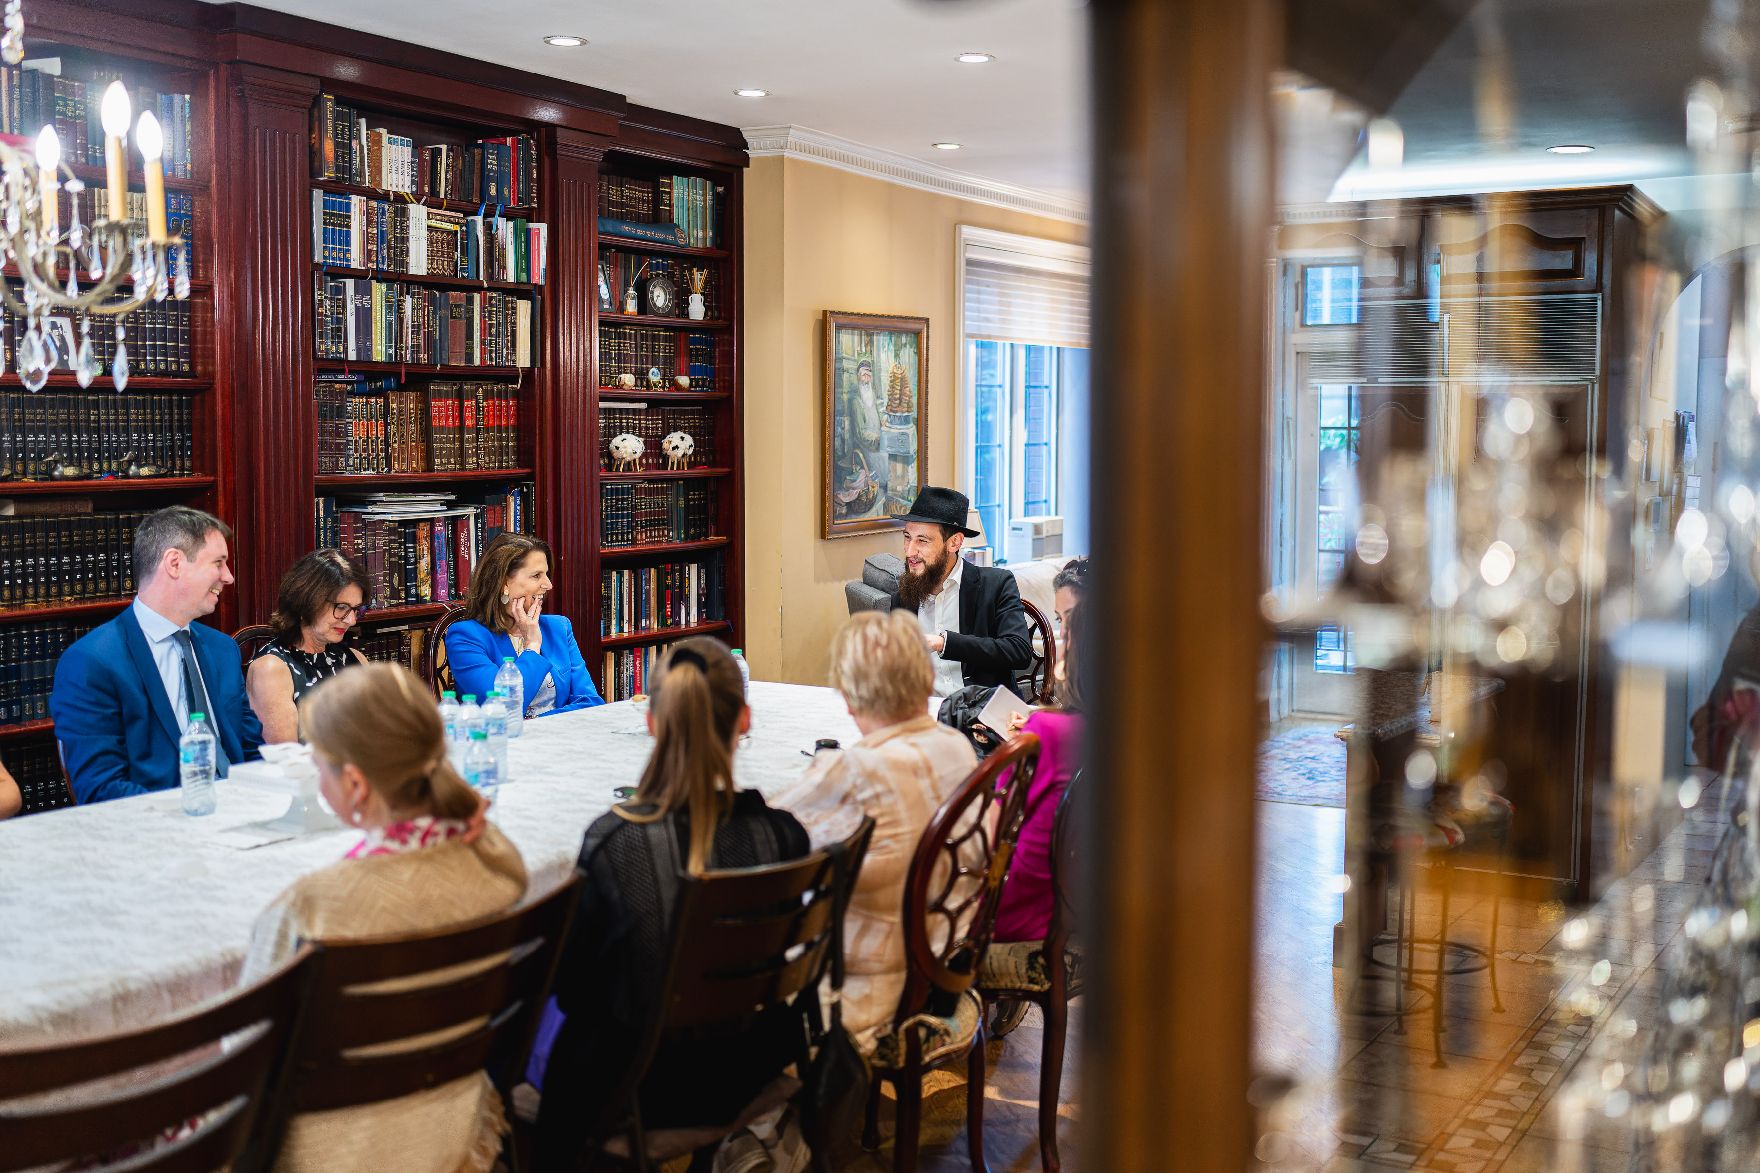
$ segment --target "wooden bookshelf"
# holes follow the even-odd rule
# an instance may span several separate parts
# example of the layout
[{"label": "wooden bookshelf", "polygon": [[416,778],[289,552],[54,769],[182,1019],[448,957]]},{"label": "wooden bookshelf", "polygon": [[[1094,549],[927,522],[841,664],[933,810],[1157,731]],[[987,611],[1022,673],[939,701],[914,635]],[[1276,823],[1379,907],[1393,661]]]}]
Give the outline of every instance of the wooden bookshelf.
[{"label": "wooden bookshelf", "polygon": [[631,472],[605,472],[601,474],[601,480],[611,482],[681,479],[716,478],[731,476],[734,470],[727,468],[700,468],[679,470],[659,469]]},{"label": "wooden bookshelf", "polygon": [[613,649],[635,647],[687,638],[700,635],[715,635],[731,630],[732,625],[724,619],[690,626],[661,628],[657,630],[600,638],[601,649]]},{"label": "wooden bookshelf", "polygon": [[52,721],[46,719],[0,726],[0,740],[6,739],[23,738],[52,732],[54,726]]},{"label": "wooden bookshelf", "polygon": [[[238,579],[208,623],[227,632],[269,618],[281,574],[313,545],[313,500],[319,496],[424,488],[454,491],[465,501],[517,483],[532,485],[534,528],[554,548],[552,611],[571,618],[589,668],[599,676],[605,647],[598,642],[602,570],[720,557],[725,568],[725,618],[700,626],[736,644],[743,633],[741,306],[744,140],[737,129],[641,107],[616,94],[245,5],[210,6],[187,0],[30,0],[27,58],[61,56],[67,77],[114,64],[135,84],[190,94],[191,177],[166,179],[167,192],[193,197],[192,374],[186,378],[134,374],[127,393],[178,393],[192,398],[192,476],[129,481],[0,482],[0,497],[85,496],[98,511],[181,502],[209,510],[234,526],[233,563]],[[311,218],[313,190],[407,202],[408,195],[312,177],[311,111],[326,90],[417,145],[526,134],[536,139],[536,201],[497,209],[473,202],[416,197],[423,204],[469,215],[483,211],[548,225],[548,273],[543,285],[345,270],[330,273],[466,291],[488,289],[535,301],[531,368],[344,361],[317,358]],[[520,433],[513,469],[318,477],[314,380],[319,372],[398,376],[408,385],[435,379],[498,382],[517,390]],[[706,408],[715,423],[714,466],[681,479],[661,469],[634,480],[709,488],[714,496],[708,538],[601,550],[599,504],[602,487],[598,409],[602,402]],[[600,390],[599,331],[596,260],[618,250],[715,270],[709,321],[605,314],[604,322],[676,340],[683,363],[689,334],[713,338],[715,377],[689,392]],[[596,196],[600,174],[690,177],[712,181],[722,194],[716,248],[599,238]],[[48,620],[103,620],[129,603],[124,597],[0,609],[0,624]],[[368,612],[372,627],[431,625],[445,605],[427,603]],[[8,736],[7,758],[22,762],[47,744],[50,730],[35,722]],[[102,169],[82,164],[73,169],[91,188],[103,185]],[[78,391],[72,373],[55,373],[45,389]],[[89,391],[113,394],[106,374]],[[0,374],[0,388],[18,388],[16,375]],[[652,643],[689,633],[669,628]]]},{"label": "wooden bookshelf", "polygon": [[413,202],[432,208],[472,215],[488,212],[497,212],[504,218],[535,219],[537,209],[531,206],[517,205],[492,205],[445,199],[431,196],[382,189],[330,180],[313,179],[310,186],[327,192],[358,196],[390,202]]},{"label": "wooden bookshelf", "polygon": [[[461,291],[479,291],[484,289],[520,293],[539,293],[545,288],[542,283],[413,274],[387,270],[355,269],[313,262],[313,270],[330,276],[422,285]],[[322,361],[334,362],[339,360],[327,359]]]}]

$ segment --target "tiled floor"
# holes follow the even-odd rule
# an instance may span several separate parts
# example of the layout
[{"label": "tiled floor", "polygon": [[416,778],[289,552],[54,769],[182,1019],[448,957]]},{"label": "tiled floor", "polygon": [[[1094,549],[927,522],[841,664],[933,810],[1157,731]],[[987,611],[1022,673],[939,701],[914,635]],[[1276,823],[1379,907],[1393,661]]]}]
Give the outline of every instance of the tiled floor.
[{"label": "tiled floor", "polygon": [[[1600,1031],[1646,1018],[1655,1008],[1660,969],[1692,903],[1720,827],[1709,809],[1697,810],[1649,859],[1585,914],[1555,904],[1509,899],[1499,907],[1498,977],[1503,1009],[1494,1008],[1487,973],[1451,977],[1444,986],[1443,1068],[1435,1066],[1429,1006],[1399,1019],[1338,1014],[1347,994],[1330,965],[1331,930],[1341,902],[1325,881],[1342,867],[1342,812],[1265,802],[1261,807],[1261,879],[1257,1058],[1262,1070],[1287,1072],[1298,1081],[1296,1090],[1268,1113],[1260,1152],[1265,1168],[1344,1170],[1424,1169],[1471,1173],[1621,1169],[1630,1161],[1630,1132],[1607,1122],[1569,1141],[1555,1099]],[[1457,899],[1450,915],[1450,937],[1481,944],[1488,939],[1490,898]],[[1435,932],[1435,900],[1425,900],[1419,931]],[[1585,986],[1592,959],[1608,961],[1597,985]]]}]

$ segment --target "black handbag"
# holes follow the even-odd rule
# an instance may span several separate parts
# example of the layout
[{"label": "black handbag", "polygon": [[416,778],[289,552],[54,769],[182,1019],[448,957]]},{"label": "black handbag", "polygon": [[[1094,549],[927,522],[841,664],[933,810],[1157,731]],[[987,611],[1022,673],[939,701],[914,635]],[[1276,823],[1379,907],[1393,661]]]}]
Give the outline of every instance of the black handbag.
[{"label": "black handbag", "polygon": [[[867,1099],[870,1078],[868,1066],[842,1023],[841,1002],[844,979],[843,924],[850,884],[847,872],[852,862],[841,846],[831,849],[837,874],[833,910],[834,931],[830,944],[830,1022],[818,1033],[817,1050],[803,1067],[802,1088],[796,1099],[801,1115],[802,1133],[816,1157],[828,1158],[842,1140],[853,1135]],[[817,1014],[809,1015],[816,1024]]]}]

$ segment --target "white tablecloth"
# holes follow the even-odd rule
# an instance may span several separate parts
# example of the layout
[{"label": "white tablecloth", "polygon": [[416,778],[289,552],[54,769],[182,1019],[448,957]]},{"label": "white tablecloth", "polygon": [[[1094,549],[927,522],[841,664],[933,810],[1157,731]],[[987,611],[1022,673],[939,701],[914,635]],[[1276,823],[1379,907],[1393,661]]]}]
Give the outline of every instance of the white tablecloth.
[{"label": "white tablecloth", "polygon": [[[222,844],[217,833],[281,814],[288,798],[222,780],[216,815],[187,818],[172,791],[0,822],[0,1041],[101,1033],[149,1022],[222,992],[233,984],[258,911],[293,881],[340,858],[359,837],[355,830],[332,831],[244,850]],[[526,722],[523,736],[510,743],[510,783],[501,789],[494,819],[525,856],[533,894],[553,889],[576,859],[583,833],[614,802],[613,788],[636,785],[651,748],[642,713],[625,702]],[[859,735],[839,696],[829,689],[756,682],[751,685],[752,736],[735,758],[739,785],[773,793],[798,777],[816,738],[831,737],[850,745]]]}]

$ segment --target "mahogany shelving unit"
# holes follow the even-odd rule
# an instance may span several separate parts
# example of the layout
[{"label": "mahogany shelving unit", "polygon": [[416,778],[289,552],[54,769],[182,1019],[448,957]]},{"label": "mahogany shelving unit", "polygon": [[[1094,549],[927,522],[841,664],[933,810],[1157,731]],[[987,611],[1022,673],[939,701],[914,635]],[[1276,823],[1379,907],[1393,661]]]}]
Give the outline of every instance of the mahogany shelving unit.
[{"label": "mahogany shelving unit", "polygon": [[[212,511],[233,526],[236,581],[209,622],[227,631],[268,618],[282,571],[313,546],[313,497],[373,486],[373,490],[450,485],[486,492],[499,481],[529,480],[535,487],[535,529],[555,550],[553,612],[570,616],[590,669],[601,672],[600,577],[604,566],[630,567],[719,553],[726,565],[726,621],[714,633],[737,644],[743,631],[740,303],[744,140],[737,129],[636,106],[620,95],[246,5],[213,6],[193,0],[31,0],[29,57],[62,56],[67,76],[114,63],[142,84],[191,95],[192,178],[167,180],[168,191],[194,195],[193,378],[132,377],[128,392],[184,392],[193,397],[193,476],[149,481],[0,483],[0,497],[91,496],[95,509],[183,502]],[[532,369],[318,361],[315,348],[312,189],[393,199],[405,196],[314,178],[310,155],[311,110],[325,90],[420,144],[524,132],[538,140],[537,205],[499,211],[549,225],[549,277],[543,285],[486,284],[538,300]],[[498,380],[520,388],[519,468],[462,474],[403,474],[361,479],[316,477],[314,378],[319,371],[387,373],[404,379]],[[602,401],[704,407],[716,420],[716,469],[684,483],[715,486],[714,536],[707,541],[601,550],[598,503],[601,486],[598,409]],[[715,338],[719,384],[658,394],[605,389],[598,366],[597,261],[603,249],[668,256],[679,264],[715,267],[722,292],[715,322],[612,316],[606,322]],[[702,249],[598,237],[597,197],[601,174],[678,174],[712,179],[723,196],[720,248]],[[39,620],[103,619],[128,603],[115,598],[0,610],[0,626]],[[7,761],[15,765],[54,754],[49,730],[36,723],[5,732]],[[369,611],[368,626],[431,623],[441,604]],[[485,283],[380,272],[355,275],[461,289],[485,289]],[[474,215],[481,204],[425,199],[424,203]],[[72,375],[56,374],[48,386],[61,392],[77,387]],[[89,184],[103,182],[102,168],[75,168]],[[0,388],[19,386],[16,376],[0,375]]]}]

